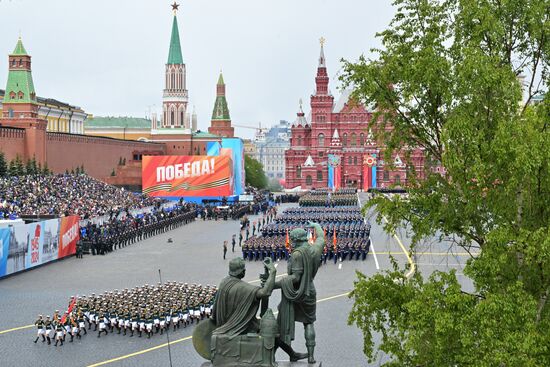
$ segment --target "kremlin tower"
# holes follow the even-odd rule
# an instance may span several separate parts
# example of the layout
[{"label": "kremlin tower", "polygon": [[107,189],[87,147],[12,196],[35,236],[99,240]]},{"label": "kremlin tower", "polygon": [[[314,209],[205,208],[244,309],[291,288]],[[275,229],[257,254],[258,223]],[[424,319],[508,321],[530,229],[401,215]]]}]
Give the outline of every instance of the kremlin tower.
[{"label": "kremlin tower", "polygon": [[231,125],[231,120],[227,103],[225,93],[225,85],[222,73],[220,71],[220,74],[217,85],[217,94],[215,104],[213,110],[211,124],[209,128],[209,133],[217,135],[228,138],[229,137],[234,137],[234,129]]},{"label": "kremlin tower", "polygon": [[169,128],[190,129],[189,118],[187,114],[188,96],[188,92],[186,88],[186,67],[183,61],[177,19],[176,14],[179,5],[174,3],[172,6],[174,13],[169,51],[167,62],[165,66],[165,87],[163,93],[163,103],[162,128]]},{"label": "kremlin tower", "polygon": [[7,127],[24,128],[26,133],[25,146],[25,155],[28,159],[35,158],[38,163],[43,164],[46,160],[46,135],[47,121],[39,117],[38,112],[39,107],[35,93],[31,70],[31,56],[28,55],[22,43],[21,37],[19,39],[14,50],[9,56],[9,68],[8,79],[3,102],[3,113],[1,125]]}]

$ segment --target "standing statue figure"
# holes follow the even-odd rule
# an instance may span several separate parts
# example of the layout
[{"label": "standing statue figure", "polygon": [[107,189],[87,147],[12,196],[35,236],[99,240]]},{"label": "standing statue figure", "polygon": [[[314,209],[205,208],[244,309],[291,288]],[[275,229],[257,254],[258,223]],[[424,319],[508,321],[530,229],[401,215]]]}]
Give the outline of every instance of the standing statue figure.
[{"label": "standing statue figure", "polygon": [[[276,342],[277,347],[281,347],[289,356],[292,361],[308,358],[308,363],[315,363],[314,353],[315,343],[315,336],[314,323],[316,319],[316,291],[313,281],[318,270],[325,243],[324,233],[320,225],[316,223],[309,222],[308,226],[314,229],[316,238],[313,244],[309,245],[306,231],[300,227],[289,232],[293,250],[288,263],[288,275],[275,283],[275,289],[282,289],[282,295],[277,320],[280,335]],[[291,343],[295,335],[295,322],[302,322],[304,326],[307,353],[299,353],[292,350]]]}]

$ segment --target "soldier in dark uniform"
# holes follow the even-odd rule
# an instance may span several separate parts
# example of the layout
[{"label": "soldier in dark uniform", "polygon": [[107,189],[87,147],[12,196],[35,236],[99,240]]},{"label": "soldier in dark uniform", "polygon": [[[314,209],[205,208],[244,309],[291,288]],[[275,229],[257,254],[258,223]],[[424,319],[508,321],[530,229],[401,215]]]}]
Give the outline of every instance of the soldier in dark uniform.
[{"label": "soldier in dark uniform", "polygon": [[235,252],[236,238],[235,234],[233,234],[232,237],[232,250],[233,254]]}]

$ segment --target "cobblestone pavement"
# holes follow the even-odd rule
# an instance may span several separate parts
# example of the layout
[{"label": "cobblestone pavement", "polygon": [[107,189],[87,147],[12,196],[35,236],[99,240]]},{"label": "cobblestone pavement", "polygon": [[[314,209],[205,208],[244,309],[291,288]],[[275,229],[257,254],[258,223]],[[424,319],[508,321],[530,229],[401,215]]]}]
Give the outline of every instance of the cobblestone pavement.
[{"label": "cobblestone pavement", "polygon": [[[224,240],[230,241],[232,234],[238,234],[239,225],[237,221],[198,221],[103,256],[86,256],[82,259],[71,258],[5,279],[0,281],[0,349],[2,353],[2,365],[11,366],[170,366],[166,336],[154,335],[150,340],[113,334],[97,339],[94,333],[83,336],[81,340],[58,347],[32,343],[35,335],[35,327],[29,327],[38,314],[52,314],[55,309],[64,310],[71,295],[88,294],[158,282],[158,268],[162,271],[163,281],[176,280],[190,283],[217,284],[226,275],[229,259],[240,255],[238,243],[234,254],[229,247],[227,259],[223,260],[222,244]],[[328,263],[320,268],[315,280],[319,300],[316,327],[317,340],[316,357],[325,366],[368,366],[366,359],[362,353],[362,336],[359,330],[347,324],[347,317],[352,304],[346,295],[352,288],[356,270],[371,275],[390,266],[390,255],[403,265],[407,263],[402,247],[395,237],[384,233],[379,225],[373,223],[371,234],[376,255],[371,252],[365,261],[346,261],[336,264]],[[169,333],[173,366],[199,366],[205,361],[194,352],[190,337],[193,327]],[[420,260],[432,265],[421,266],[421,271],[431,271],[437,268],[459,267],[464,258],[445,256],[447,262],[441,262],[443,256],[424,257]],[[247,262],[247,281],[257,281],[259,274],[263,272],[261,262]],[[294,344],[297,350],[305,350],[302,328],[297,326],[297,338]],[[269,303],[274,309],[279,302],[280,292],[276,291]],[[282,261],[277,265],[278,275],[286,273],[286,262]],[[407,247],[408,239],[403,232],[403,246]],[[285,356],[278,351],[278,358],[284,360]],[[167,243],[168,238],[172,238],[174,243]],[[285,203],[280,209],[291,206]]]}]

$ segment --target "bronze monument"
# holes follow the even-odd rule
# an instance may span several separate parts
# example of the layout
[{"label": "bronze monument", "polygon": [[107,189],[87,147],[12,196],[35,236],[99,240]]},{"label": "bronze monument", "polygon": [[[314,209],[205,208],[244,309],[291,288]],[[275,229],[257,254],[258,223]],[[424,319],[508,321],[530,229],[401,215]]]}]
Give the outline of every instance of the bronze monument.
[{"label": "bronze monument", "polygon": [[[325,240],[323,231],[318,224],[309,223],[309,227],[314,229],[316,238],[313,244],[308,244],[307,233],[304,229],[295,229],[290,234],[293,250],[288,263],[288,275],[275,282],[276,270],[271,258],[264,259],[265,273],[260,276],[262,286],[256,286],[242,281],[246,271],[244,259],[240,258],[231,260],[229,266],[229,276],[222,280],[215,299],[211,319],[200,324],[195,329],[193,335],[193,344],[200,355],[211,361],[213,366],[234,367],[247,367],[251,366],[276,367],[275,352],[278,346],[289,355],[291,362],[307,358],[309,363],[314,363],[315,332],[313,325],[316,319],[316,292],[313,281],[319,267]],[[300,322],[304,324],[307,353],[294,352],[291,345],[295,332],[295,322]],[[268,299],[274,289],[282,289],[282,295],[276,322],[273,313],[268,307]],[[260,319],[256,316],[261,304]]]}]

